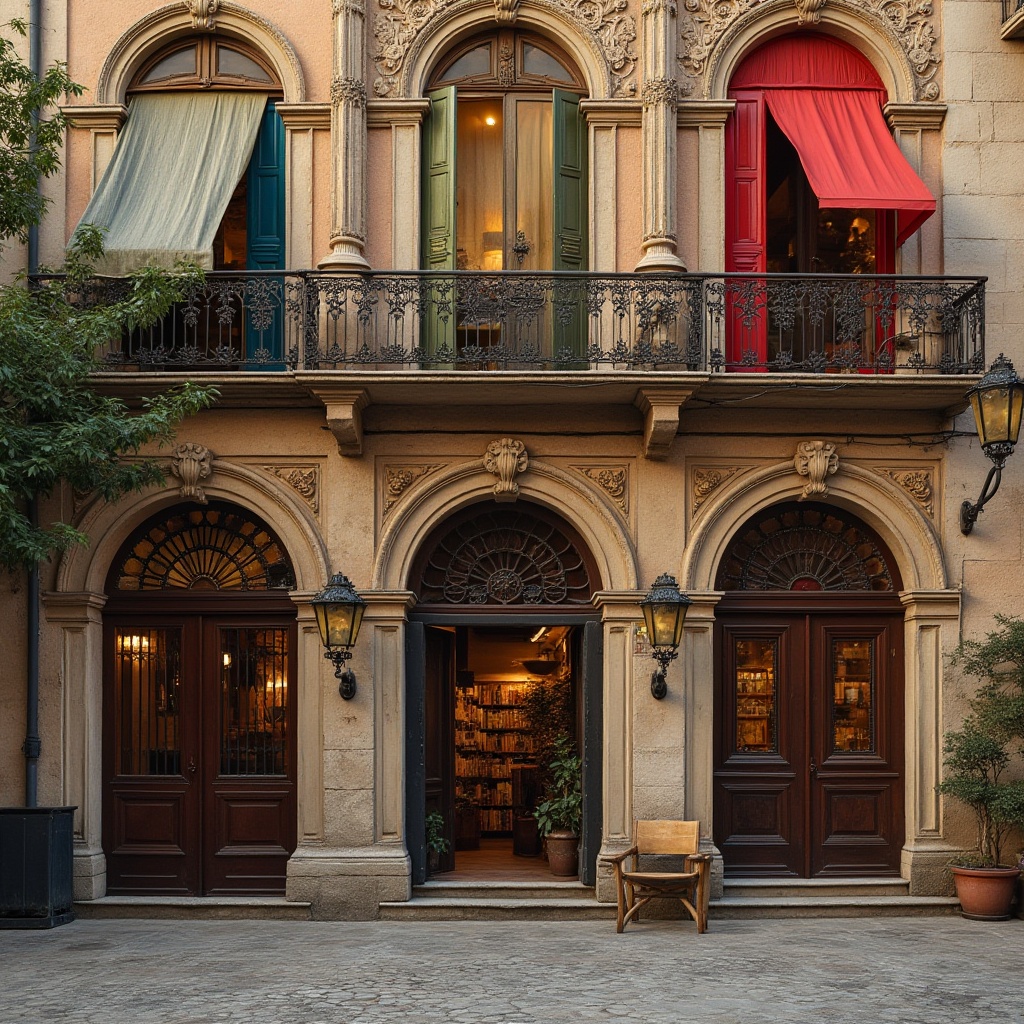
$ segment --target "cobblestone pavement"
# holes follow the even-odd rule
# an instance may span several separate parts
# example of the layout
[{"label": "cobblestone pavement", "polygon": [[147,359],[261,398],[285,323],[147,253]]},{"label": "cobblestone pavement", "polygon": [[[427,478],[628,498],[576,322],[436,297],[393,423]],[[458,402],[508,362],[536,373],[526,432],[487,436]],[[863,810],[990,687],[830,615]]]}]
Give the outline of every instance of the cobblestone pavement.
[{"label": "cobblestone pavement", "polygon": [[546,1024],[624,1021],[657,1024],[664,1022],[863,1024],[999,1024],[1024,1021],[1024,920],[986,924],[953,918],[715,921],[702,937],[689,924],[645,921],[618,937],[611,922],[306,923],[302,922],[84,920],[46,932],[0,931],[0,1023],[5,1024],[68,1022],[95,1024],[434,1024]]}]

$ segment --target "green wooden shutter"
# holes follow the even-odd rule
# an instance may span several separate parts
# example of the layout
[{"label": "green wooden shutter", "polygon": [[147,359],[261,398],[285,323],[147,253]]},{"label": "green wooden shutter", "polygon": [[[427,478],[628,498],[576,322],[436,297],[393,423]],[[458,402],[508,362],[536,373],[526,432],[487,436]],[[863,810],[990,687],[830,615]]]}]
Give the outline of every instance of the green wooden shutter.
[{"label": "green wooden shutter", "polygon": [[[285,266],[285,131],[274,102],[270,100],[263,115],[247,170],[247,242],[246,265],[248,270],[282,270]],[[246,290],[246,358],[280,360],[283,356],[284,338],[284,278],[261,279]]]},{"label": "green wooden shutter", "polygon": [[[434,271],[454,270],[456,266],[456,88],[452,86],[427,94],[432,106],[424,124],[422,166],[422,264],[424,269]],[[426,286],[427,307],[424,312],[424,347],[428,353],[435,354],[445,349],[454,350],[455,328],[455,286],[453,278],[434,278]]]},{"label": "green wooden shutter", "polygon": [[[587,268],[588,191],[587,184],[587,137],[586,126],[579,109],[580,97],[576,94],[556,89],[553,93],[554,222],[554,239],[553,270],[585,272]],[[560,283],[555,294],[554,341],[555,353],[570,351],[581,356],[585,350],[586,327],[585,281]]]}]

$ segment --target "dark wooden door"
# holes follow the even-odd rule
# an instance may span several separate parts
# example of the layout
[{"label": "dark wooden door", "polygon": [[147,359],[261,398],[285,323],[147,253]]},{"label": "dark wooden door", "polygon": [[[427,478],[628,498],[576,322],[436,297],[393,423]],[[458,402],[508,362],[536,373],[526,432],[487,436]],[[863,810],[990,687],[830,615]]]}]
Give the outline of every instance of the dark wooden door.
[{"label": "dark wooden door", "polygon": [[425,630],[424,773],[426,813],[439,812],[444,820],[444,835],[448,842],[448,851],[439,855],[437,867],[439,871],[455,870],[454,843],[455,788],[454,743],[455,628],[439,628],[427,626]]},{"label": "dark wooden door", "polygon": [[106,624],[104,763],[104,847],[107,854],[108,893],[191,895],[246,892],[256,894],[284,893],[286,862],[296,844],[294,721],[295,649],[294,615],[270,615],[232,619],[219,615],[177,615],[171,613],[142,616],[118,615]]},{"label": "dark wooden door", "polygon": [[845,610],[838,601],[830,609],[757,611],[756,601],[720,610],[718,632],[715,762],[715,840],[723,854],[727,873],[738,875],[788,875],[801,877],[898,873],[903,838],[902,617],[869,601],[848,600]]}]

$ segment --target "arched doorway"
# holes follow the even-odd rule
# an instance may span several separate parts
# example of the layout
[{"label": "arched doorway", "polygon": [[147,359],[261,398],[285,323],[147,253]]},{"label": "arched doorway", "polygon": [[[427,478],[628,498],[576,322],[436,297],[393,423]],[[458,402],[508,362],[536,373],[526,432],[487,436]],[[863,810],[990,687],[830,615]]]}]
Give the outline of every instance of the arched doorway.
[{"label": "arched doorway", "polygon": [[180,507],[158,513],[133,531],[113,562],[108,575],[104,627],[103,841],[109,894],[205,895],[230,893],[283,894],[286,862],[296,845],[295,660],[295,609],[286,592],[296,585],[289,557],[271,529],[258,517],[228,502],[212,501],[208,505]]},{"label": "arched doorway", "polygon": [[898,594],[902,584],[893,557],[875,533],[846,510],[820,503],[788,502],[758,512],[737,531],[720,564],[715,588],[726,592],[716,611],[716,660],[714,834],[728,875],[827,876],[898,875],[904,835],[903,616]]},{"label": "arched doorway", "polygon": [[466,852],[484,847],[507,876],[515,877],[539,851],[532,811],[541,797],[549,748],[560,733],[571,737],[584,763],[580,876],[593,885],[601,836],[601,625],[590,598],[602,585],[593,557],[575,530],[552,511],[521,499],[514,505],[485,501],[467,507],[439,524],[425,539],[413,563],[409,587],[419,598],[408,628],[406,691],[407,776],[406,833],[416,884],[423,881],[428,867],[423,839],[425,814],[439,812],[452,850],[438,862],[441,870],[462,870]]}]

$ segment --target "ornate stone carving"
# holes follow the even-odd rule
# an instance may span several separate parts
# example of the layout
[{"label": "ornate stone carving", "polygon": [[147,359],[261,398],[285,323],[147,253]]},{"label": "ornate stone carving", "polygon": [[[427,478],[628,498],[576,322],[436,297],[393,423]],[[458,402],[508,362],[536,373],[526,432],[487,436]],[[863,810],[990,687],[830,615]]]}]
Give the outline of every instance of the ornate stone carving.
[{"label": "ornate stone carving", "polygon": [[556,6],[567,11],[585,28],[590,30],[599,42],[613,80],[613,93],[617,95],[635,92],[635,83],[626,83],[636,67],[637,55],[632,46],[636,39],[636,25],[633,17],[624,13],[628,7],[627,0],[555,0]]},{"label": "ornate stone carving", "polygon": [[520,489],[515,481],[516,475],[527,470],[529,459],[524,444],[518,440],[506,438],[490,442],[482,459],[485,470],[499,477],[493,488],[494,499],[499,502],[516,501]]},{"label": "ornate stone carving", "polygon": [[813,24],[819,24],[821,16],[820,12],[822,7],[824,7],[826,0],[795,0],[798,14],[798,25]]},{"label": "ornate stone carving", "polygon": [[666,12],[670,17],[675,17],[677,13],[677,7],[674,0],[643,0],[641,12],[644,17],[660,11]]},{"label": "ornate stone carving", "polygon": [[798,475],[809,477],[808,482],[803,489],[800,500],[818,496],[824,497],[829,493],[826,481],[827,476],[834,474],[838,469],[839,462],[835,444],[818,440],[801,442],[798,446],[794,459],[794,466]]},{"label": "ornate stone carving", "polygon": [[367,94],[364,84],[359,79],[335,77],[331,83],[331,99],[333,103],[349,102],[359,106],[365,106]]},{"label": "ornate stone carving", "polygon": [[739,467],[695,467],[692,472],[691,481],[692,506],[691,510],[692,514],[696,513],[700,507],[720,485],[728,480],[739,471]]},{"label": "ornate stone carving", "polygon": [[514,85],[515,79],[515,64],[514,51],[512,47],[504,44],[500,49],[499,55],[498,74],[499,84],[504,88],[510,88]]},{"label": "ornate stone carving", "polygon": [[395,506],[403,493],[415,482],[441,468],[440,464],[414,465],[386,466],[383,471],[382,484],[382,517],[386,518]]},{"label": "ornate stone carving", "polygon": [[515,23],[518,13],[519,0],[494,0],[495,6],[495,19],[498,24],[507,25],[511,25]]},{"label": "ornate stone carving", "polygon": [[365,14],[365,9],[363,4],[357,0],[332,0],[332,14],[336,17],[344,11],[348,10],[361,14]]},{"label": "ornate stone carving", "polygon": [[300,495],[315,515],[319,516],[320,509],[319,502],[319,471],[317,466],[272,466],[268,465],[263,468],[285,482]]},{"label": "ornate stone carving", "polygon": [[644,83],[641,92],[641,98],[644,108],[660,103],[669,105],[673,110],[677,108],[679,96],[677,81],[670,79],[653,79]]},{"label": "ornate stone carving", "polygon": [[616,505],[624,515],[628,515],[629,509],[629,486],[628,467],[622,466],[576,466],[577,471],[598,485]]},{"label": "ornate stone carving", "polygon": [[879,471],[898,485],[917,503],[929,518],[934,518],[934,512],[933,499],[934,495],[933,480],[933,473],[931,469],[919,469],[911,470],[901,469],[883,468]]},{"label": "ornate stone carving", "polygon": [[207,504],[207,498],[200,482],[211,476],[211,451],[203,445],[193,442],[187,442],[176,447],[171,454],[171,468],[173,475],[181,480],[179,491],[181,498],[191,498],[202,504]]},{"label": "ornate stone carving", "polygon": [[[380,11],[373,21],[373,32],[377,47],[373,60],[380,72],[373,85],[373,93],[379,97],[389,96],[395,90],[411,47],[423,29],[440,13],[460,4],[460,0],[376,0]],[[638,58],[632,44],[637,40],[635,19],[626,12],[629,0],[536,0],[545,5],[554,7],[568,15],[596,39],[606,60],[613,83],[613,94],[620,95],[635,92],[635,83],[627,81],[635,70]],[[515,20],[519,0],[495,0],[495,19],[501,24],[510,24]]]},{"label": "ornate stone carving", "polygon": [[[939,62],[937,28],[933,20],[934,10],[932,0],[827,0],[830,9],[845,9],[870,13],[903,51],[914,71],[916,100],[935,101],[939,95],[939,87],[935,79]],[[681,50],[678,60],[685,72],[694,78],[702,76],[713,62],[717,44],[731,27],[750,10],[770,5],[780,7],[796,2],[799,24],[818,23],[826,0],[682,0],[688,18],[684,19]]]},{"label": "ornate stone carving", "polygon": [[215,31],[215,17],[220,6],[220,0],[183,0],[192,17],[193,27],[197,30]]}]

